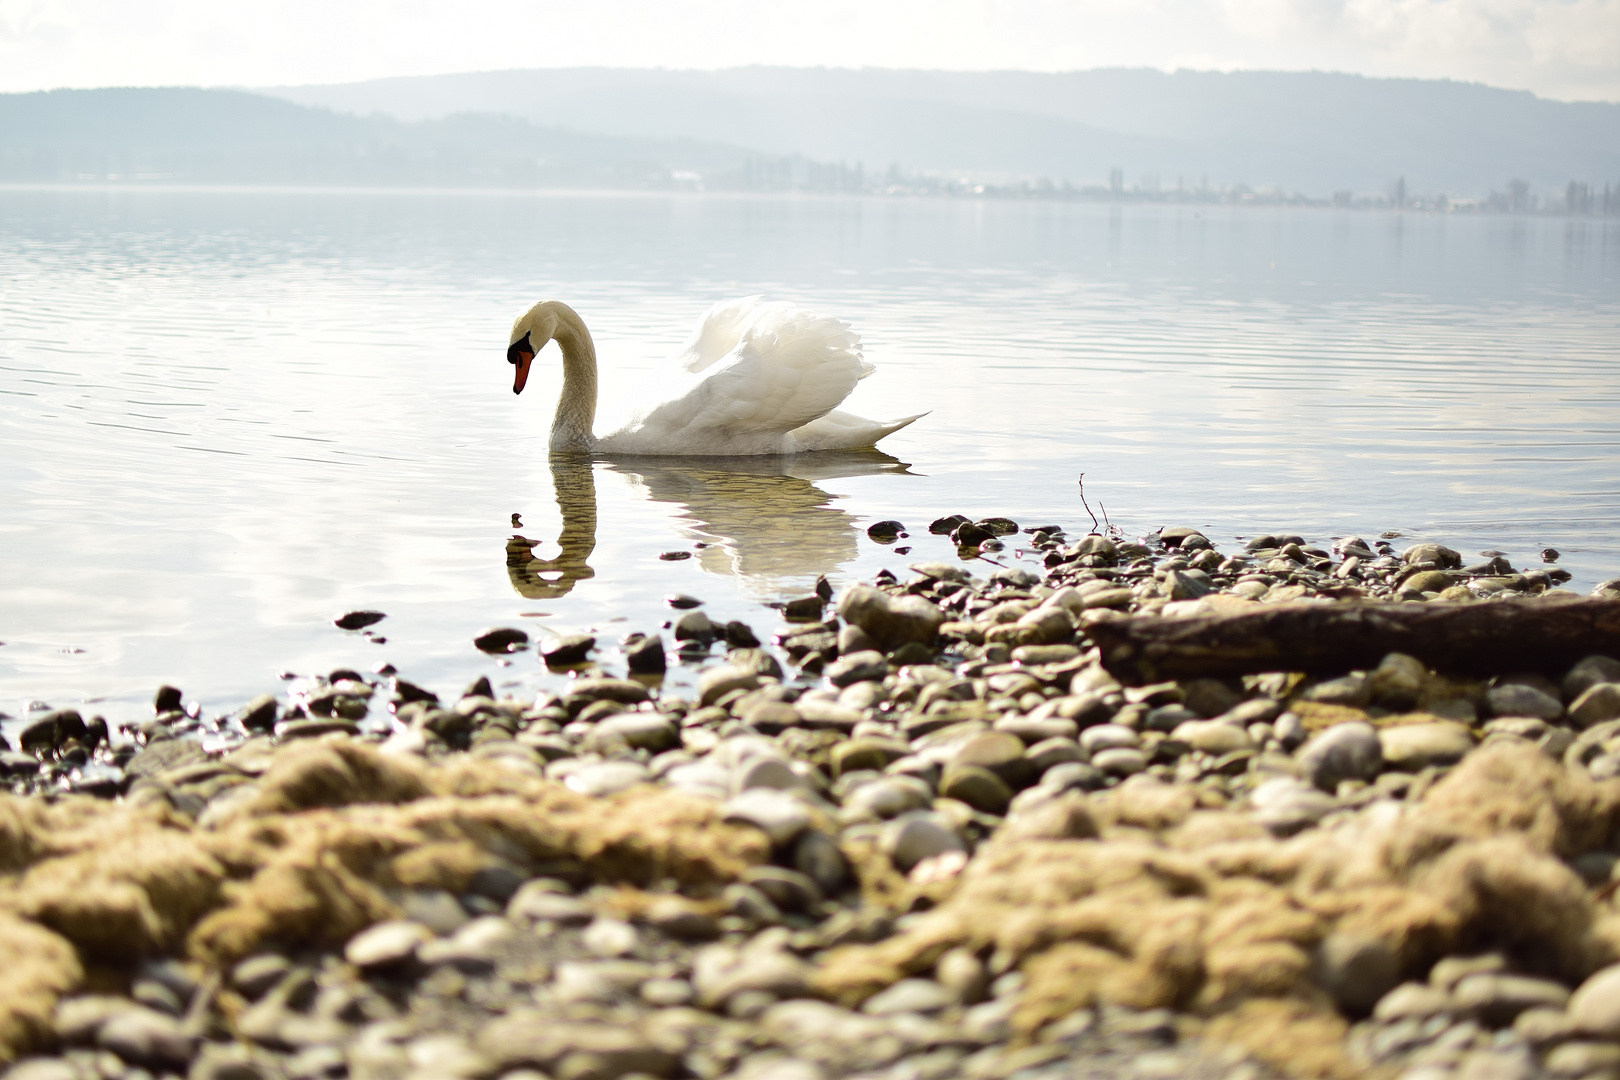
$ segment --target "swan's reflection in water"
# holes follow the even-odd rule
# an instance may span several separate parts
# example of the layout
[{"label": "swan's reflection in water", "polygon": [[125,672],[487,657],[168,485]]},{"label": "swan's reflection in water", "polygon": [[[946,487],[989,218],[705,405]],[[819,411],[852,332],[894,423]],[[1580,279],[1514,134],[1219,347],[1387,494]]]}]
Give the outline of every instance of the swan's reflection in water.
[{"label": "swan's reflection in water", "polygon": [[506,543],[506,564],[512,586],[517,593],[528,599],[554,599],[568,594],[579,581],[592,578],[596,571],[587,563],[595,547],[597,512],[594,476],[590,459],[576,456],[553,456],[549,462],[556,499],[561,512],[562,526],[558,539],[559,553],[555,558],[541,559],[533,556],[532,550],[539,542],[515,534]]},{"label": "swan's reflection in water", "polygon": [[[755,458],[619,457],[602,460],[601,465],[627,478],[652,501],[678,505],[681,536],[708,545],[697,553],[706,572],[738,578],[746,593],[762,599],[801,591],[816,575],[833,572],[857,555],[857,523],[849,513],[833,505],[836,497],[817,486],[817,482],[881,474],[907,474],[910,466],[880,451],[852,451]],[[507,567],[514,589],[526,598],[549,599],[565,595],[579,582],[595,575],[587,561],[594,550],[597,509],[593,465],[589,458],[555,456],[550,464],[563,523],[558,556],[550,560],[532,557],[536,542],[517,535],[507,542]]]}]

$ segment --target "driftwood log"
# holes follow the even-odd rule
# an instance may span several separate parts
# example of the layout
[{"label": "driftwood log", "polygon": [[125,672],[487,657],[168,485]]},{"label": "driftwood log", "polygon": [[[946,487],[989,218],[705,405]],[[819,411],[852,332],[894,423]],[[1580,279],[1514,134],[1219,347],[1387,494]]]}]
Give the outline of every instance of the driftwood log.
[{"label": "driftwood log", "polygon": [[1264,605],[1245,613],[1172,618],[1145,616],[1087,619],[1084,631],[1099,648],[1103,666],[1124,684],[1138,685],[1170,679],[1232,676],[1278,671],[1330,676],[1373,667],[1389,652],[1407,653],[1442,673],[1479,676],[1536,672],[1558,677],[1580,659],[1596,653],[1620,658],[1620,599],[1556,601],[1514,600],[1484,603],[1389,603],[1349,602]]}]

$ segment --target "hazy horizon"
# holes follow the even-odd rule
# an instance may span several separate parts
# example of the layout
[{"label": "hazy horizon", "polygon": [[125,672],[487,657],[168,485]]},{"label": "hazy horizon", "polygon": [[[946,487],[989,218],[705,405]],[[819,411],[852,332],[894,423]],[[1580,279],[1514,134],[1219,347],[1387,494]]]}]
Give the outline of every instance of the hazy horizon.
[{"label": "hazy horizon", "polygon": [[106,0],[0,0],[0,91],[129,86],[253,87],[327,85],[383,78],[581,67],[710,71],[757,64],[794,68],[1062,72],[1117,68],[1212,72],[1255,71],[1343,73],[1378,78],[1442,79],[1526,91],[1555,101],[1620,101],[1620,0],[1157,0],[1123,6],[1099,0],[1059,3],[1048,0],[822,0],[814,5],[785,3],[762,10],[741,0],[697,0],[673,6],[642,0],[610,0],[587,6],[513,0],[424,0],[385,7],[372,0],[291,0],[243,18],[240,5],[189,0],[152,0],[135,9]]}]

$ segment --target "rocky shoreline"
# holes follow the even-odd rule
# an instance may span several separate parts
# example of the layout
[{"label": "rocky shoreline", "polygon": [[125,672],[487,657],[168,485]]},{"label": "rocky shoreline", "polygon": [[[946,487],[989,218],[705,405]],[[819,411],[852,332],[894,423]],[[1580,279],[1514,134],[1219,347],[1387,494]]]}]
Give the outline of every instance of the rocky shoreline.
[{"label": "rocky shoreline", "polygon": [[[1479,676],[1376,647],[1376,619],[1361,634],[1377,663],[1143,681],[1099,644],[1122,629],[1201,619],[1216,631],[1266,612],[1500,606],[1620,622],[1620,580],[1576,598],[1554,564],[1518,572],[1497,552],[1473,566],[1445,546],[1343,538],[1327,549],[1290,535],[1261,536],[1229,554],[1192,528],[1137,539],[952,516],[932,523],[963,556],[789,602],[768,647],[748,625],[715,623],[681,597],[669,633],[553,640],[535,651],[568,682],[534,700],[497,699],[487,679],[444,701],[394,672],[335,671],[216,719],[185,713],[178,690],[159,690],[152,719],[127,732],[67,709],[28,715],[0,760],[14,792],[0,800],[0,1051],[19,1080],[185,1076],[192,1080],[683,1077],[770,1080],[1117,1077],[1409,1076],[1414,1080],[1620,1077],[1620,648],[1535,664]],[[527,649],[521,630],[480,636],[487,652]],[[664,690],[669,664],[696,670],[694,694]],[[1016,545],[1043,573],[996,562]],[[869,530],[880,544],[906,538],[898,521]]]}]

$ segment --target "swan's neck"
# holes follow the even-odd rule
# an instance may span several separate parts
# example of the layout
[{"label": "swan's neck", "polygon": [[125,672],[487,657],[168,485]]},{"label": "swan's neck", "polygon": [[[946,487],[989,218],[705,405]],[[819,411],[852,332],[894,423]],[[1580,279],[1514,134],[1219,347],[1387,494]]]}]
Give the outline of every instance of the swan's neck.
[{"label": "swan's neck", "polygon": [[582,319],[567,305],[555,302],[551,312],[557,317],[553,337],[562,355],[564,379],[550,435],[549,449],[554,452],[589,452],[595,445],[593,430],[598,393],[598,370],[593,340]]}]

